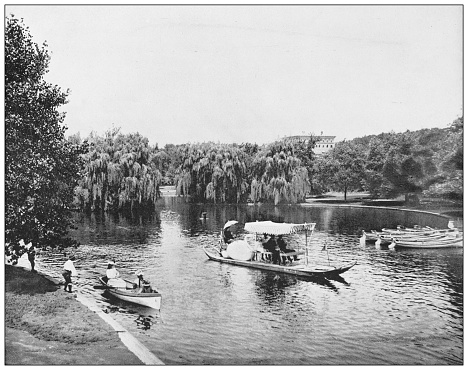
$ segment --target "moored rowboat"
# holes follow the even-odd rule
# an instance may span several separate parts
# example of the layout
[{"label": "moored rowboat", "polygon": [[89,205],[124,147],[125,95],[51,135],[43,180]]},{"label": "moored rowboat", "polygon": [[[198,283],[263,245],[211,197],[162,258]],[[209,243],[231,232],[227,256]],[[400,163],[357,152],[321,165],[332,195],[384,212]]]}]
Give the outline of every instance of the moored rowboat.
[{"label": "moored rowboat", "polygon": [[386,241],[391,242],[392,239],[396,239],[402,241],[414,242],[425,241],[432,241],[445,238],[446,236],[445,234],[439,233],[435,233],[431,235],[422,235],[420,236],[404,234],[400,235],[396,234],[384,234],[380,235],[381,239]]},{"label": "moored rowboat", "polygon": [[100,277],[99,280],[105,287],[109,294],[121,300],[125,301],[160,310],[162,297],[160,293],[155,290],[151,288],[151,292],[144,292],[133,283],[129,281],[121,279],[126,283],[126,288],[118,288],[108,285],[106,277]]},{"label": "moored rowboat", "polygon": [[442,248],[463,247],[463,237],[450,237],[449,236],[433,240],[409,241],[400,240],[396,239],[396,247],[415,248]]},{"label": "moored rowboat", "polygon": [[[360,239],[361,245],[365,245],[366,242],[375,242],[376,247],[382,245],[387,245],[391,243],[393,247],[424,248],[458,247],[463,245],[463,233],[460,233],[458,229],[454,227],[453,221],[448,222],[448,229],[435,229],[428,227],[418,227],[413,229],[400,227],[393,229],[383,228],[381,232],[373,230],[369,233],[364,232]],[[392,243],[393,240],[396,244]]]}]

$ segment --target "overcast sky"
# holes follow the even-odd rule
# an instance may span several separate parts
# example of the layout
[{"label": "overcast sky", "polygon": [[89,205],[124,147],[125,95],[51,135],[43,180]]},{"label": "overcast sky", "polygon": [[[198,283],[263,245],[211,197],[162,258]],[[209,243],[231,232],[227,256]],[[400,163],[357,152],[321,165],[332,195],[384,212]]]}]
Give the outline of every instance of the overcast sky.
[{"label": "overcast sky", "polygon": [[289,135],[315,134],[334,135],[339,140],[392,131],[399,132],[424,128],[445,127],[462,114],[462,41],[462,6],[434,5],[412,6],[284,6],[132,6],[116,5],[94,6],[7,6],[5,13],[24,20],[37,44],[47,41],[51,59],[47,81],[70,91],[69,102],[63,109],[67,114],[65,122],[69,134],[80,132],[82,139],[94,130],[100,135],[113,126],[121,127],[123,133],[139,132],[155,144],[215,141],[225,143],[255,142],[261,144]]}]

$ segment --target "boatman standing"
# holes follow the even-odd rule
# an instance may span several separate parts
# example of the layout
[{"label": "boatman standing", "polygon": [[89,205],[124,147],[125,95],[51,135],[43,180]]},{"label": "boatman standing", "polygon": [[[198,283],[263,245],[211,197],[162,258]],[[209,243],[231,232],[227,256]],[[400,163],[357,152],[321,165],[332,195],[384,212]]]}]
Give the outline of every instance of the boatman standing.
[{"label": "boatman standing", "polygon": [[134,282],[134,286],[141,287],[144,280],[143,273],[141,270],[138,270],[135,274],[137,277]]},{"label": "boatman standing", "polygon": [[68,292],[72,292],[72,282],[71,277],[74,276],[78,276],[78,274],[75,268],[74,263],[76,259],[74,256],[70,256],[68,260],[65,263],[63,267],[64,270],[62,274],[65,280],[65,285],[64,290],[67,291],[67,286],[68,288]]}]

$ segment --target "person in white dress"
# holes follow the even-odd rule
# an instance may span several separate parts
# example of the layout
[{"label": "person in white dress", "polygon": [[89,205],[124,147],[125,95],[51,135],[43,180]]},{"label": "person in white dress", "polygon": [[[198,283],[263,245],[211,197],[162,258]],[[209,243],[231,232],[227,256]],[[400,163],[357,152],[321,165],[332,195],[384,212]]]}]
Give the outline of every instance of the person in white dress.
[{"label": "person in white dress", "polygon": [[108,265],[106,272],[107,281],[107,285],[108,284],[113,287],[121,288],[125,288],[126,284],[124,280],[120,278],[120,274],[116,268],[115,267],[115,262],[109,260]]}]

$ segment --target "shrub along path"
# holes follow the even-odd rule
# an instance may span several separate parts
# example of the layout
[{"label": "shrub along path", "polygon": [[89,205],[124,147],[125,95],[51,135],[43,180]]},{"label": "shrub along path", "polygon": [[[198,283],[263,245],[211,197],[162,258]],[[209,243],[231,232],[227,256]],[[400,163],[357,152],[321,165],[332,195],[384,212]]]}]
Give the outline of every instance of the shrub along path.
[{"label": "shrub along path", "polygon": [[72,293],[67,293],[39,274],[5,264],[5,365],[142,365],[141,361],[122,343],[117,333],[97,315],[75,299]]}]

